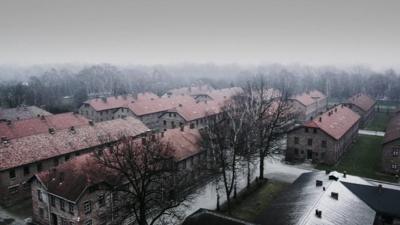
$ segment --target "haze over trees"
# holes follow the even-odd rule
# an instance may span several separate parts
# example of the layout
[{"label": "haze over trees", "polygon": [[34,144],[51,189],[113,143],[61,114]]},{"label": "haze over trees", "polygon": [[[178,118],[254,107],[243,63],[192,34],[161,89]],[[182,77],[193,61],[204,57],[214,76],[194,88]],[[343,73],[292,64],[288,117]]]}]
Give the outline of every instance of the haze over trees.
[{"label": "haze over trees", "polygon": [[116,95],[149,91],[160,95],[172,88],[187,86],[195,84],[208,84],[216,88],[235,86],[245,87],[248,80],[259,74],[264,75],[270,86],[276,88],[281,87],[285,83],[290,93],[296,93],[306,90],[317,89],[326,93],[330,98],[343,99],[360,92],[364,92],[378,99],[399,100],[400,84],[400,78],[399,73],[391,69],[384,71],[374,71],[365,67],[357,66],[346,68],[327,67],[291,66],[286,66],[275,64],[270,65],[252,66],[202,64],[188,64],[164,66],[116,66],[108,64],[99,64],[97,65],[71,65],[15,67],[0,66],[0,106],[5,107],[15,107],[22,104],[42,106],[52,112],[74,111],[85,99],[98,95]]}]

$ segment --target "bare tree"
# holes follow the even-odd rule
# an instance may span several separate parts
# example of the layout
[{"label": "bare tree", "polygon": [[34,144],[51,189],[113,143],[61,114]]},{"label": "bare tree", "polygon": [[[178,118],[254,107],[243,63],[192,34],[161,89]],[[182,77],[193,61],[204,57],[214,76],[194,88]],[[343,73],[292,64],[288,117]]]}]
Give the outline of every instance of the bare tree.
[{"label": "bare tree", "polygon": [[158,223],[163,216],[167,215],[170,217],[181,217],[177,207],[183,204],[188,198],[184,190],[185,185],[179,177],[183,177],[177,169],[174,163],[174,153],[168,143],[161,142],[158,137],[154,136],[144,138],[140,141],[125,137],[121,138],[118,142],[112,145],[104,152],[99,151],[96,155],[98,163],[109,170],[113,171],[118,178],[118,183],[110,185],[109,190],[122,196],[123,200],[119,202],[121,214],[119,223],[123,220],[133,216],[136,223],[140,225],[152,225]]},{"label": "bare tree", "polygon": [[280,139],[284,133],[284,124],[286,124],[291,117],[290,114],[291,109],[287,101],[288,94],[283,86],[280,90],[278,90],[269,88],[263,75],[257,75],[253,81],[248,83],[245,92],[247,116],[248,120],[248,126],[253,128],[246,134],[249,135],[247,147],[256,149],[258,153],[259,165],[259,178],[264,179],[264,161],[271,149]]},{"label": "bare tree", "polygon": [[232,196],[235,192],[237,183],[237,170],[240,165],[239,162],[240,159],[239,154],[243,145],[243,139],[241,139],[243,132],[245,132],[244,128],[246,112],[245,113],[235,100],[227,102],[226,107],[223,107],[221,118],[217,120],[213,120],[203,129],[203,137],[204,147],[207,148],[216,170],[218,178],[217,179],[217,193],[219,188],[219,183],[221,180],[227,201],[228,213],[231,213],[231,200]]}]

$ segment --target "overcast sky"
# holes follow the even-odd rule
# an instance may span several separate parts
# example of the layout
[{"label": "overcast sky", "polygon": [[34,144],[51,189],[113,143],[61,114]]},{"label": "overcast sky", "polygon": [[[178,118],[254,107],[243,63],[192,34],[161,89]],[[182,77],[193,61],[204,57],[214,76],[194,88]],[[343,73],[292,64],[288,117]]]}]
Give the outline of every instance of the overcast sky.
[{"label": "overcast sky", "polygon": [[212,0],[184,1],[170,0],[151,1],[79,0],[42,1],[32,0],[0,0],[0,64],[7,63],[30,64],[34,63],[97,62],[144,64],[160,64],[186,62],[201,63],[205,62],[254,64],[263,63],[299,63],[316,65],[325,64],[346,64],[361,63],[373,66],[398,66],[400,58],[400,1],[352,1],[348,0],[338,1],[309,0],[285,1],[242,1],[228,0],[224,1]]}]

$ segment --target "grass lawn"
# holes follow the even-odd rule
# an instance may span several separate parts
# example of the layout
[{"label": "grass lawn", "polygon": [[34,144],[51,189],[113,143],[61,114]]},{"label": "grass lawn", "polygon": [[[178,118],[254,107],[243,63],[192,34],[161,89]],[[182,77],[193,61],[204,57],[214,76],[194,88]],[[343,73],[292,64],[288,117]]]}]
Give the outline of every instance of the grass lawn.
[{"label": "grass lawn", "polygon": [[381,131],[385,131],[385,130],[390,119],[390,114],[389,114],[385,112],[376,112],[374,118],[367,124],[365,128],[366,130]]},{"label": "grass lawn", "polygon": [[340,172],[347,171],[348,174],[369,178],[374,179],[388,181],[396,181],[394,177],[380,172],[381,170],[381,144],[383,140],[383,137],[363,135],[359,135],[357,142],[344,154],[340,162],[335,166],[319,165],[315,168],[323,170],[329,169],[330,170],[335,170]]},{"label": "grass lawn", "polygon": [[234,203],[232,209],[232,216],[238,218],[249,221],[254,221],[256,217],[266,209],[274,198],[286,187],[290,184],[274,181],[268,181],[260,187],[253,191],[248,195],[245,196],[241,199]]}]

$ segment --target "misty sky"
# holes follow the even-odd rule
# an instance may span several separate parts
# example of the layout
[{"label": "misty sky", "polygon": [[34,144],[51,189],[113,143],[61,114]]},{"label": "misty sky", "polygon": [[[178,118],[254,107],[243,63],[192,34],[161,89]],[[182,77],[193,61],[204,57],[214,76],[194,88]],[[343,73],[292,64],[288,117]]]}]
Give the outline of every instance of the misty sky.
[{"label": "misty sky", "polygon": [[255,64],[262,63],[300,63],[316,65],[325,64],[346,64],[361,63],[373,66],[398,66],[400,57],[400,1],[340,1],[308,0],[286,1],[240,1],[228,0],[224,1],[212,0],[185,1],[169,0],[152,1],[76,0],[49,1],[25,0],[0,0],[0,64],[9,63],[27,64],[38,63],[81,62],[92,63],[107,62],[111,63],[156,64],[187,62],[202,63],[206,62]]}]

